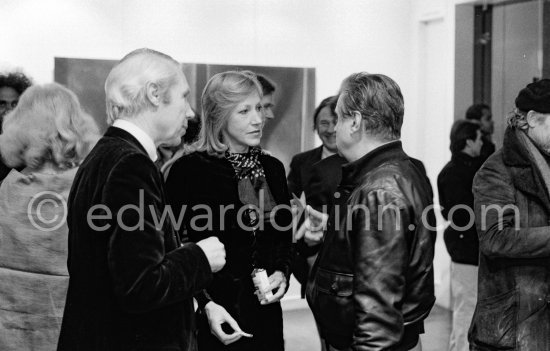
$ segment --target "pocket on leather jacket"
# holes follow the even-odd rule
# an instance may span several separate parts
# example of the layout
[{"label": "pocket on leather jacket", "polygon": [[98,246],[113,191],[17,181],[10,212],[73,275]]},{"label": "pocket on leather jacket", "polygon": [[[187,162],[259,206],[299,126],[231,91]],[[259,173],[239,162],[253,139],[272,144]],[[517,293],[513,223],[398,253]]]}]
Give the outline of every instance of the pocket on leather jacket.
[{"label": "pocket on leather jacket", "polygon": [[328,342],[335,346],[340,348],[349,346],[353,332],[354,324],[353,287],[353,274],[340,273],[318,268],[313,282],[308,289],[308,299],[311,308],[315,316],[322,335]]},{"label": "pocket on leather jacket", "polygon": [[496,347],[500,350],[514,349],[516,345],[517,315],[518,311],[518,295],[516,290],[512,290],[505,293],[479,300],[474,316],[470,330],[471,341],[478,346],[487,346]]}]

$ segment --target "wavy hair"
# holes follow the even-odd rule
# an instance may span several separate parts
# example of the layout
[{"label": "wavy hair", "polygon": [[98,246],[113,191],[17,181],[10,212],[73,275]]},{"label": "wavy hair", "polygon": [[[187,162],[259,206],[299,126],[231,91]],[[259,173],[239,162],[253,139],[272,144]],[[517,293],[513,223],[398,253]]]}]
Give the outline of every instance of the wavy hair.
[{"label": "wavy hair", "polygon": [[404,110],[404,100],[400,89],[396,82],[387,76],[380,74],[371,74],[364,72],[359,72],[351,75],[344,80],[340,94],[342,114],[346,116],[356,112],[360,113],[364,122],[366,131],[370,134],[378,137],[384,140],[390,141],[399,139],[403,122]]},{"label": "wavy hair", "polygon": [[206,151],[209,155],[223,157],[228,147],[223,141],[222,131],[227,125],[230,116],[240,103],[252,94],[256,93],[262,98],[262,88],[256,77],[255,73],[248,71],[227,71],[215,75],[209,80],[204,89],[202,94],[201,101],[202,112],[201,117],[201,127],[198,140],[194,145],[195,151]]},{"label": "wavy hair", "polygon": [[0,73],[0,87],[10,87],[14,89],[20,95],[28,88],[32,85],[32,80],[23,73],[21,72],[11,72],[9,73]]},{"label": "wavy hair", "polygon": [[26,166],[38,170],[45,162],[50,162],[62,169],[71,168],[79,164],[91,149],[99,137],[99,132],[94,119],[83,111],[75,94],[66,88],[56,83],[32,86],[25,91],[21,97],[17,107],[6,116],[3,123],[3,132],[0,136],[0,152],[6,164],[11,167]]}]

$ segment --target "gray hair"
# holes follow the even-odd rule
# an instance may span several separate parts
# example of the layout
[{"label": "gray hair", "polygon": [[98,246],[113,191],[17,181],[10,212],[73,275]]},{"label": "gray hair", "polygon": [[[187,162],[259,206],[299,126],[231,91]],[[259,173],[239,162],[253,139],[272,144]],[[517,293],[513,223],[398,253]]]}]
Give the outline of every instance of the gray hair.
[{"label": "gray hair", "polygon": [[404,103],[401,91],[397,83],[387,76],[380,74],[371,74],[363,72],[353,74],[346,78],[342,84],[340,95],[341,103],[340,107],[342,115],[348,116],[355,112],[360,113],[364,122],[366,131],[370,134],[384,140],[396,140],[400,138],[401,129],[403,121],[404,109]]},{"label": "gray hair", "polygon": [[509,113],[507,117],[507,122],[508,126],[514,129],[523,130],[528,130],[527,113],[523,111],[522,111],[517,108],[513,108],[515,109]]},{"label": "gray hair", "polygon": [[168,91],[178,80],[178,75],[183,75],[180,64],[171,57],[167,55],[151,49],[144,48],[135,50],[128,54],[112,69],[107,78],[105,83],[106,103],[106,108],[108,123],[111,124],[117,119],[121,117],[131,117],[137,115],[146,110],[154,108],[147,98],[146,93],[146,88],[149,83],[155,83],[158,87],[159,93],[164,102],[168,103],[169,96]]}]

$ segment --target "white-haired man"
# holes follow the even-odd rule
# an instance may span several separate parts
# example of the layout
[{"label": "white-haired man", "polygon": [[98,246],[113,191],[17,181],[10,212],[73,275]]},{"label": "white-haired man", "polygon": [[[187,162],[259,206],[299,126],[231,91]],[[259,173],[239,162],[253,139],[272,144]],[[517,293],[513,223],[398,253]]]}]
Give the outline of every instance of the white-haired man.
[{"label": "white-haired man", "polygon": [[[58,350],[195,350],[193,306],[192,297],[209,283],[213,272],[220,270],[226,262],[224,246],[215,238],[209,238],[196,244],[183,242],[177,235],[169,216],[164,217],[165,201],[162,176],[154,164],[158,145],[185,133],[187,121],[193,114],[188,102],[189,86],[178,62],[166,55],[149,49],[138,49],[125,56],[111,71],[105,83],[107,114],[112,125],[83,162],[75,178],[68,202],[69,252],[68,266],[70,279]],[[180,209],[173,209],[177,219]]]}]

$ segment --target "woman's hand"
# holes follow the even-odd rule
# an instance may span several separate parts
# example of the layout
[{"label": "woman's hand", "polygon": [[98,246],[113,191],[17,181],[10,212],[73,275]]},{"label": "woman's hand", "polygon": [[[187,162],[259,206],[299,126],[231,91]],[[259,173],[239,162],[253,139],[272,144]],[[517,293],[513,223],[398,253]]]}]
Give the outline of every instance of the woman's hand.
[{"label": "woman's hand", "polygon": [[287,281],[286,277],[283,272],[279,271],[275,271],[272,275],[269,276],[270,288],[268,289],[272,290],[278,289],[274,293],[273,297],[268,300],[262,300],[261,302],[262,306],[280,301],[286,292],[287,285]]},{"label": "woman's hand", "polygon": [[[222,306],[211,301],[206,304],[204,308],[212,334],[225,345],[228,345],[237,341],[242,337],[251,337],[253,336],[242,331],[238,324],[230,314]],[[232,334],[228,334],[223,331],[222,325],[227,322],[234,332]]]}]

